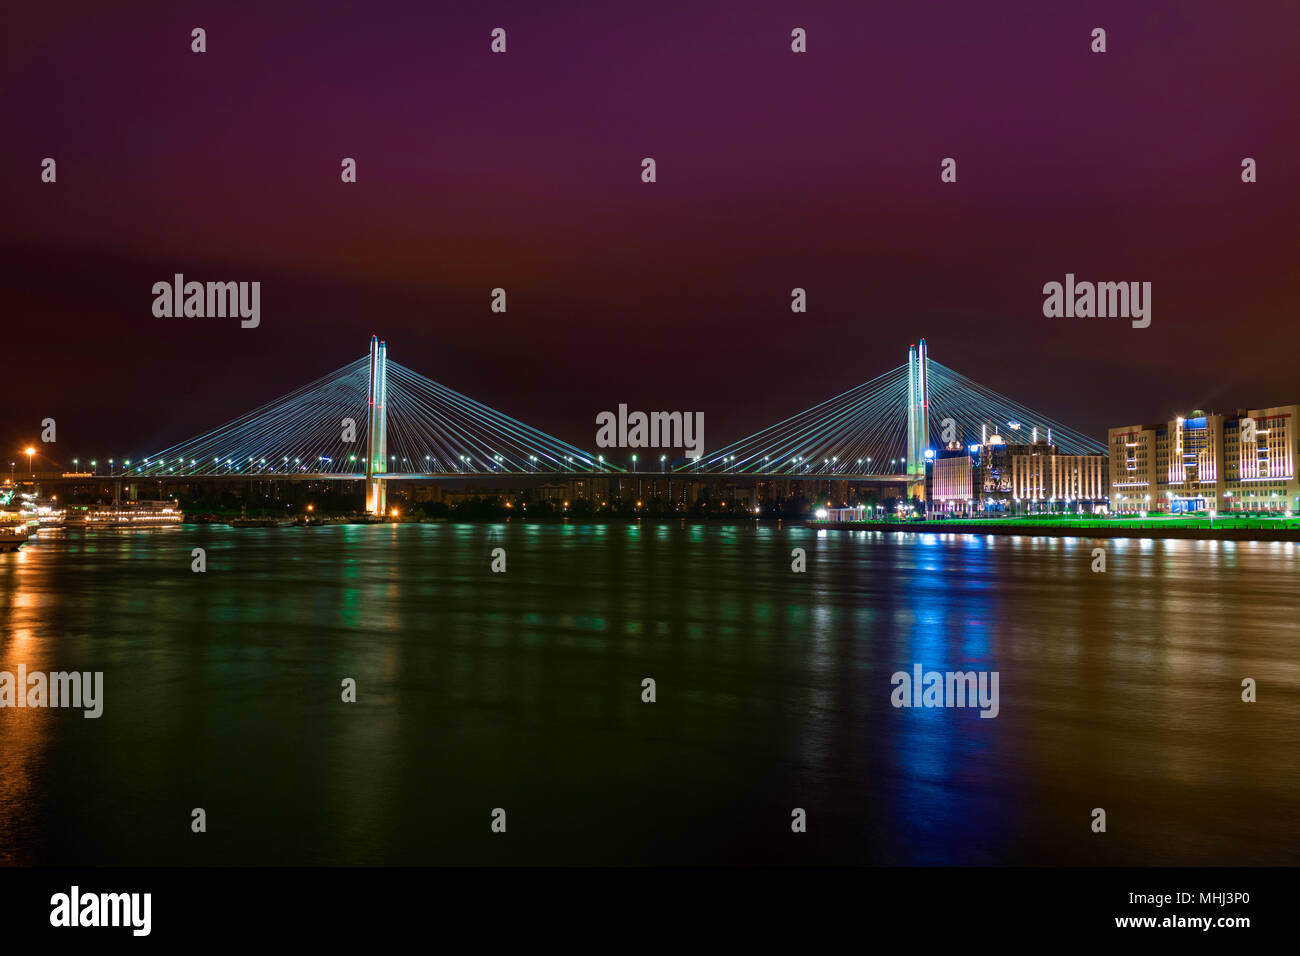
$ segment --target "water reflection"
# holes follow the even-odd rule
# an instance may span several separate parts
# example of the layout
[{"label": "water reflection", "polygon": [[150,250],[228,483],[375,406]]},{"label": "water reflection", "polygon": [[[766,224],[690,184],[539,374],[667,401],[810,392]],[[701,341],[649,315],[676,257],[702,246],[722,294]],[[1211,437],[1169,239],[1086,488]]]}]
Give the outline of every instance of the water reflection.
[{"label": "water reflection", "polygon": [[[10,863],[676,863],[715,862],[954,863],[1297,863],[1300,826],[1295,738],[1300,737],[1300,638],[1297,634],[1297,546],[1283,543],[1007,538],[983,535],[812,531],[799,527],[685,524],[413,525],[270,529],[184,527],[142,534],[67,536],[0,557],[0,668],[104,670],[105,717],[38,710],[0,710],[0,860]],[[1001,714],[890,706],[890,674],[920,664],[927,670],[998,670]],[[175,837],[196,804],[221,822],[223,839],[193,843]],[[1124,839],[1091,840],[1087,813],[1098,805],[1123,824]],[[485,821],[496,805],[509,809],[511,841],[492,841]],[[809,833],[790,840],[791,808],[808,810]],[[190,573],[190,548],[207,548],[209,572]],[[1260,704],[1241,703],[1240,680],[1260,682]],[[491,572],[491,551],[506,548],[508,571]],[[1093,547],[1107,548],[1107,571],[1091,571]],[[794,547],[807,550],[807,572],[790,570]],[[343,679],[357,681],[357,703],[341,702]],[[644,679],[656,681],[657,702],[642,703]]]}]

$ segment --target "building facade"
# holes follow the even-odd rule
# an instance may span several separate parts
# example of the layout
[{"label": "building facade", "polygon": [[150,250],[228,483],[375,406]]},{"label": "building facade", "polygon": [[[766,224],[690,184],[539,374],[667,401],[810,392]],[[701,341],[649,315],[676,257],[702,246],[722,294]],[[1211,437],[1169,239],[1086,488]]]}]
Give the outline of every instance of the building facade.
[{"label": "building facade", "polygon": [[1047,450],[1029,449],[1012,455],[1010,461],[1012,498],[1021,501],[1042,502],[1085,503],[1092,506],[1105,502],[1109,491],[1107,480],[1107,458],[1102,455],[1064,455],[1049,446]]},{"label": "building facade", "polygon": [[970,453],[964,450],[939,452],[931,464],[929,492],[926,496],[927,510],[934,512],[945,512],[957,514],[969,514],[972,509],[975,471]]},{"label": "building facade", "polygon": [[1300,507],[1300,485],[1296,478],[1295,464],[1300,455],[1300,434],[1297,430],[1300,405],[1238,410],[1232,415],[1209,414],[1198,410],[1162,424],[1122,426],[1108,430],[1111,477],[1110,494],[1114,510],[1122,513],[1183,512],[1295,513]]},{"label": "building facade", "polygon": [[1063,454],[1055,445],[1045,441],[1007,443],[1001,435],[995,433],[967,449],[952,446],[936,455],[930,474],[929,512],[959,514],[984,513],[1092,512],[1106,509],[1109,488],[1107,456]]}]

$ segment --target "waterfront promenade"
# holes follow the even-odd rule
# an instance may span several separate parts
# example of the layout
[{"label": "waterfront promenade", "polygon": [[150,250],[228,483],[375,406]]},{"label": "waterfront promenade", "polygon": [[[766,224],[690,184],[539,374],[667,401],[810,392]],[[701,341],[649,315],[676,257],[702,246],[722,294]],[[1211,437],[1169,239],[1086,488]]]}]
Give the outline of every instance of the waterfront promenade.
[{"label": "waterfront promenade", "polygon": [[910,520],[870,520],[854,521],[810,520],[808,526],[818,528],[912,533],[1024,535],[1098,538],[1156,538],[1243,541],[1300,541],[1300,518],[1237,517],[1215,518],[1201,517],[1181,518],[1154,516],[1143,518],[1024,516],[1025,517]]}]

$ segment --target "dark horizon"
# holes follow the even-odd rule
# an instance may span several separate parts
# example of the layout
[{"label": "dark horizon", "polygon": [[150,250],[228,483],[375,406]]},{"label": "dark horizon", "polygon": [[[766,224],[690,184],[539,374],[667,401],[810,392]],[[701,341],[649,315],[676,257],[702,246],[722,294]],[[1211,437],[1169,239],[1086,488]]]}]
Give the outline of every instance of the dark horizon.
[{"label": "dark horizon", "polygon": [[[212,427],[363,355],[371,332],[387,339],[394,360],[575,445],[591,448],[596,412],[618,406],[702,410],[712,448],[740,438],[905,362],[907,345],[925,336],[937,361],[1099,439],[1113,425],[1164,420],[1195,408],[1224,412],[1300,401],[1288,307],[1300,292],[1294,261],[1300,190],[1288,173],[1300,160],[1290,85],[1300,9],[1248,3],[1227,12],[1209,2],[1045,8],[1025,1],[994,10],[829,4],[805,11],[767,2],[727,11],[672,4],[649,17],[588,4],[545,14],[522,4],[443,12],[407,3],[375,21],[353,3],[290,4],[254,11],[149,4],[124,14],[74,2],[20,10],[5,43],[4,277],[12,346],[0,440],[11,453],[39,438],[41,419],[58,421],[57,458],[149,452]],[[200,281],[261,281],[262,325],[242,330],[236,320],[153,318],[151,286],[179,272]],[[1117,319],[1044,319],[1041,286],[1070,272],[1090,281],[1151,281],[1152,325],[1144,330]],[[808,315],[790,313],[791,288],[807,289]],[[342,157],[358,159],[358,183],[339,182]],[[489,32],[507,28],[508,53],[489,53]],[[808,30],[808,53],[790,53],[790,29]],[[190,52],[191,27],[207,29],[208,53]],[[958,182],[940,183],[940,159],[957,159]],[[1108,52],[1089,52],[1092,27],[1107,29]],[[44,156],[57,158],[58,183],[39,181]],[[508,313],[488,311],[494,287],[507,289]],[[640,182],[642,157],[656,157],[658,182]],[[1259,182],[1241,183],[1240,161],[1257,159]]]}]

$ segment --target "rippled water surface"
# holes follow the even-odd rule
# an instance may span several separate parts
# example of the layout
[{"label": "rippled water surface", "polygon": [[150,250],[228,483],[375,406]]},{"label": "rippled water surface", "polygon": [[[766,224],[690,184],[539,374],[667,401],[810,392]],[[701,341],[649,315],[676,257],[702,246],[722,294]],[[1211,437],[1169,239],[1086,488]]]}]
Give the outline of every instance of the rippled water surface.
[{"label": "rippled water surface", "polygon": [[[0,861],[12,863],[1046,863],[1185,864],[1300,863],[1300,548],[1296,544],[903,535],[743,525],[440,525],[267,529],[200,526],[48,538],[0,558],[0,671],[103,671],[104,716],[93,721],[72,710],[0,709]],[[927,670],[997,670],[1000,715],[980,720],[977,710],[892,708],[890,675],[919,663]],[[808,833],[790,832],[794,807],[807,810]],[[208,833],[190,832],[194,807],[206,809]],[[208,572],[191,572],[193,547],[206,548]],[[1258,703],[1240,701],[1244,677],[1258,682]],[[792,548],[807,550],[807,573],[791,572]],[[1107,810],[1107,833],[1090,832],[1094,807]],[[491,833],[491,811],[506,809],[507,833]],[[506,549],[507,572],[491,573],[492,549]],[[357,680],[357,703],[341,702],[341,681]],[[1096,546],[1107,549],[1107,572],[1090,571]],[[656,680],[657,703],[642,703],[642,679]]]}]

